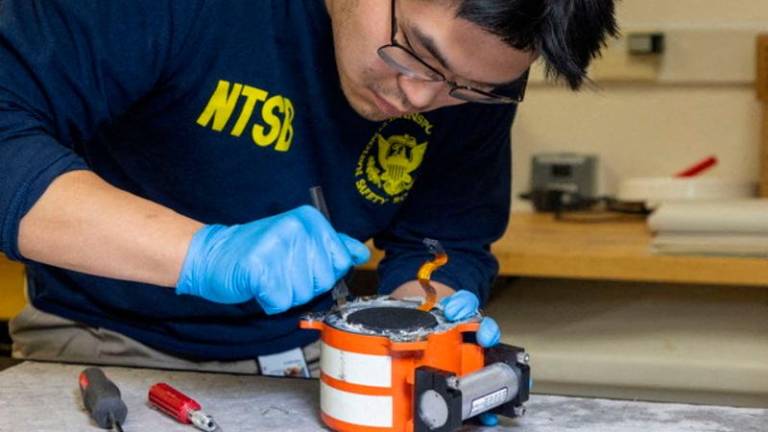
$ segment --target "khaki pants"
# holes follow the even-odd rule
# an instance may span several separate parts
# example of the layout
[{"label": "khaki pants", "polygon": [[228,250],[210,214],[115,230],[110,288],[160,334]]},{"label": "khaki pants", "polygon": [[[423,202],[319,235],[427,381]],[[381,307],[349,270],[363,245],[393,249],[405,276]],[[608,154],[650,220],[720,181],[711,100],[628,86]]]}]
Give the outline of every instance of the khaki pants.
[{"label": "khaki pants", "polygon": [[[260,374],[258,360],[222,361],[210,361],[196,362],[172,356],[147,346],[122,334],[101,328],[96,328],[41,311],[28,304],[21,313],[10,321],[9,327],[13,343],[13,357],[20,359],[46,361],[165,369],[244,374]],[[320,352],[319,341],[301,348],[311,376],[315,377],[319,376],[319,360]]]}]

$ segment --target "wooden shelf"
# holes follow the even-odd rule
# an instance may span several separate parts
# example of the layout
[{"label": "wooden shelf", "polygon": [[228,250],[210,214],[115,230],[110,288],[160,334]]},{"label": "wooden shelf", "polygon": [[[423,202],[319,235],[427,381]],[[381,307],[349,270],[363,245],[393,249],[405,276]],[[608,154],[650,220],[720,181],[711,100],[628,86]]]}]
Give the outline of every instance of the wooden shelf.
[{"label": "wooden shelf", "polygon": [[19,313],[26,303],[23,290],[24,278],[24,269],[22,265],[8,260],[4,255],[0,254],[0,320],[7,320]]},{"label": "wooden shelf", "polygon": [[[593,223],[562,221],[556,221],[548,214],[513,213],[504,237],[492,246],[500,265],[500,276],[515,276],[590,279],[607,280],[703,284],[758,286],[768,287],[768,260],[757,258],[706,257],[692,256],[662,256],[651,254],[649,246],[651,237],[644,220],[634,218],[617,221]],[[373,260],[365,266],[372,270],[381,257],[381,252],[375,251]]]},{"label": "wooden shelf", "polygon": [[494,247],[494,252],[499,259],[503,274],[526,276],[580,278],[664,282],[768,286],[768,260],[755,258],[707,257],[689,256],[662,256],[651,254],[649,247],[651,236],[643,219],[628,219],[623,221],[592,223],[554,221],[551,215],[539,214],[513,214],[506,234]]}]

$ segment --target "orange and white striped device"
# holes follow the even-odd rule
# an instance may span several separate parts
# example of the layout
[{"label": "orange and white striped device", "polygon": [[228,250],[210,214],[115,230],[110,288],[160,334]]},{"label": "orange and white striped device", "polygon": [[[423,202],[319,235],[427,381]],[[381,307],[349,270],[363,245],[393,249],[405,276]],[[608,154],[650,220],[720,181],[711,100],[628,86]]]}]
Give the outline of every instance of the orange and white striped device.
[{"label": "orange and white striped device", "polygon": [[522,405],[528,398],[530,373],[524,349],[505,345],[485,350],[474,341],[474,333],[479,327],[480,315],[458,323],[447,322],[439,308],[428,312],[419,310],[417,302],[379,297],[354,301],[326,315],[305,317],[301,322],[301,328],[321,331],[320,389],[321,417],[326,425],[337,431],[386,432],[442,432],[458,429],[464,420],[487,411],[511,417],[522,414]]}]

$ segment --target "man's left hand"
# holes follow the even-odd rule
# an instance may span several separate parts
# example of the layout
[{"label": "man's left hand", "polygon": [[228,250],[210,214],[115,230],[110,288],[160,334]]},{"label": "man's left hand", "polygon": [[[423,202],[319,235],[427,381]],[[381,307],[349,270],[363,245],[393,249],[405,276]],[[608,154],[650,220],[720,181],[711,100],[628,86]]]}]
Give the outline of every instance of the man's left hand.
[{"label": "man's left hand", "polygon": [[[476,314],[479,308],[479,299],[472,293],[465,290],[461,290],[447,297],[443,298],[440,302],[443,307],[444,314],[449,321],[459,321],[470,317]],[[501,334],[500,329],[496,321],[489,317],[484,317],[481,322],[479,328],[476,333],[476,338],[479,345],[486,348],[494,346],[499,342]],[[496,426],[498,423],[498,417],[492,413],[482,413],[477,417],[481,424],[485,426]]]},{"label": "man's left hand", "polygon": [[[479,300],[476,295],[466,290],[462,290],[442,299],[440,303],[443,307],[443,311],[446,318],[450,321],[458,321],[469,318],[477,313],[479,309]],[[479,345],[486,348],[494,346],[499,342],[501,335],[500,329],[497,323],[491,317],[484,317],[476,334],[477,341]]]}]

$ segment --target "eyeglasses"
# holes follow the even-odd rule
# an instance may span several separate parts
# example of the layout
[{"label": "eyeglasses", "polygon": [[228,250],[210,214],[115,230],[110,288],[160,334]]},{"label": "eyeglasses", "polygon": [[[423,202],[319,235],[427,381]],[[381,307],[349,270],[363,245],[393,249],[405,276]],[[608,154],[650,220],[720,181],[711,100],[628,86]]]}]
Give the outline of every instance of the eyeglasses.
[{"label": "eyeglasses", "polygon": [[427,63],[412,51],[396,41],[397,27],[395,9],[396,0],[391,1],[391,36],[389,44],[381,46],[377,51],[382,60],[395,70],[410,78],[430,82],[445,82],[450,88],[449,95],[455,98],[469,102],[492,104],[502,104],[519,103],[523,101],[528,78],[529,69],[517,80],[509,85],[495,88],[491,91],[486,91],[457,83],[448,79],[439,71]]}]

